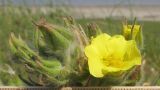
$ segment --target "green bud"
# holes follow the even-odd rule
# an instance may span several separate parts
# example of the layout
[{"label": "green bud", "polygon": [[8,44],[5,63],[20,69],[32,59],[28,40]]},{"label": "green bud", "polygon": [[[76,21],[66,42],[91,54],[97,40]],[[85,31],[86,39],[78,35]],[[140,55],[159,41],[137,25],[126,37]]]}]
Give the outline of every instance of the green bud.
[{"label": "green bud", "polygon": [[70,41],[55,29],[49,24],[45,22],[41,21],[37,24],[38,29],[42,32],[42,33],[44,37],[46,43],[47,41],[47,44],[51,44],[50,45],[53,50],[63,50],[68,47],[68,46],[70,43]]}]

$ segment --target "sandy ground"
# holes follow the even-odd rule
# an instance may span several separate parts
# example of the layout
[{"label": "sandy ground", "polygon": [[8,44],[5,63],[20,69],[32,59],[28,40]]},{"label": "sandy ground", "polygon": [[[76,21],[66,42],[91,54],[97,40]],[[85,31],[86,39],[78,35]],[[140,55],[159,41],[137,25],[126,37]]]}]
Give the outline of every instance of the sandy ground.
[{"label": "sandy ground", "polygon": [[82,17],[87,18],[104,18],[108,17],[123,18],[121,17],[131,18],[136,17],[141,20],[160,20],[160,6],[106,6],[102,7],[98,6],[100,7],[96,6],[98,7],[75,7],[71,8],[72,15],[75,17],[80,18]]},{"label": "sandy ground", "polygon": [[[133,18],[136,17],[140,20],[147,20],[160,21],[160,6],[83,6],[79,7],[75,6],[69,7],[63,6],[65,7],[61,7],[59,8],[64,9],[64,11],[72,15],[73,17],[78,18],[102,18],[102,19],[107,17],[111,17],[118,18],[118,19],[123,17],[131,19],[129,18]],[[36,11],[37,9],[47,14],[48,11],[55,11],[55,8],[54,7],[48,8],[50,7],[39,7],[33,8],[32,6],[32,10],[36,15]],[[58,8],[57,6],[56,8]]]}]

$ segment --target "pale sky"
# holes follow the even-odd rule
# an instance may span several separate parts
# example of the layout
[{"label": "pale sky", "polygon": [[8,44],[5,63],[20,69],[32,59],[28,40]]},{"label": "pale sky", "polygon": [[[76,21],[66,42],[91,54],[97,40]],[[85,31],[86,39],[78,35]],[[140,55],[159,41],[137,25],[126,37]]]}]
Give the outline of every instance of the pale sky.
[{"label": "pale sky", "polygon": [[[51,2],[52,1],[52,2],[57,4],[61,4],[65,3],[65,4],[80,5],[107,5],[122,4],[134,4],[138,5],[136,4],[143,5],[160,5],[160,0],[10,0],[11,1],[16,4],[19,3],[19,4],[23,4],[25,3],[30,5],[34,3],[35,2],[38,4],[46,4]],[[4,1],[6,2],[7,0],[0,0],[0,2],[4,2]]]}]

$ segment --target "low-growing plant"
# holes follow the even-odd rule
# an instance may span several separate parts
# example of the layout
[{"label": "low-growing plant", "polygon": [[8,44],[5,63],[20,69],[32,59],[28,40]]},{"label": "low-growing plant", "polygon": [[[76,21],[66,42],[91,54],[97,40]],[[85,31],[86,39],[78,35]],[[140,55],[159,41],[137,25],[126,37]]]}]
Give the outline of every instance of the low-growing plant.
[{"label": "low-growing plant", "polygon": [[16,67],[14,67],[20,79],[29,85],[44,86],[98,86],[121,85],[134,85],[139,78],[139,66],[136,65],[141,65],[141,55],[138,46],[141,46],[142,42],[141,33],[141,29],[136,27],[139,25],[126,25],[124,28],[124,35],[119,35],[111,36],[102,32],[102,30],[95,24],[89,24],[87,29],[83,29],[81,25],[75,22],[72,17],[64,18],[65,26],[59,25],[55,23],[53,24],[48,23],[44,18],[39,21],[34,23],[36,28],[34,32],[34,41],[33,45],[30,45],[23,40],[20,35],[18,37],[13,33],[10,34],[9,43],[11,50],[14,55],[13,56]]}]

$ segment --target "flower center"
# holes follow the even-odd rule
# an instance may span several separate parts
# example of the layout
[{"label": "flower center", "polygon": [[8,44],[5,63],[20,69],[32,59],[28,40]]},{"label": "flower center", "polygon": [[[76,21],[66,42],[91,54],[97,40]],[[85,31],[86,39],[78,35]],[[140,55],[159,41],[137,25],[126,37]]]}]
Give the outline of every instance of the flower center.
[{"label": "flower center", "polygon": [[102,59],[104,64],[107,66],[115,67],[119,68],[123,66],[123,60],[120,58],[113,57],[113,55],[111,55]]}]

